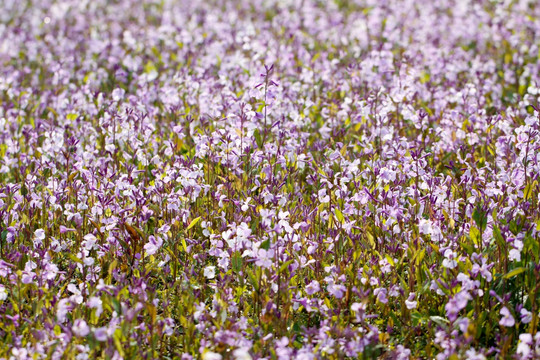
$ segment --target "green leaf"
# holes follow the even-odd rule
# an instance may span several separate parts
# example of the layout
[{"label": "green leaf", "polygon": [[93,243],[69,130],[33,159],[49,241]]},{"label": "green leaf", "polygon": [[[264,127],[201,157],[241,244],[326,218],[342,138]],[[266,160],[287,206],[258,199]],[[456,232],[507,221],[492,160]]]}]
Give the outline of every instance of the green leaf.
[{"label": "green leaf", "polygon": [[341,211],[337,208],[335,208],[335,213],[337,220],[341,223],[345,222],[344,221],[344,217]]},{"label": "green leaf", "polygon": [[78,114],[74,113],[69,113],[68,115],[67,113],[66,119],[70,121],[73,121],[77,119],[78,118]]},{"label": "green leaf", "polygon": [[521,223],[519,226],[518,223],[514,220],[516,219],[514,219],[510,221],[509,226],[509,230],[515,235],[516,235],[521,231],[522,227]]},{"label": "green leaf", "polygon": [[430,320],[441,326],[444,326],[450,322],[446,319],[440,316],[430,316]]},{"label": "green leaf", "polygon": [[265,249],[263,250],[268,250],[270,247],[270,239],[269,239],[265,240],[265,241],[261,243],[260,248]]},{"label": "green leaf", "polygon": [[67,255],[71,260],[75,262],[80,263],[82,264],[83,262],[82,260],[72,253],[68,253]]},{"label": "green leaf", "polygon": [[200,216],[192,220],[186,229],[186,231],[190,230],[192,228],[200,221],[201,217]]},{"label": "green leaf", "polygon": [[423,84],[427,83],[430,79],[430,74],[424,71],[423,71],[420,76],[420,79],[419,79],[422,84]]},{"label": "green leaf", "polygon": [[538,243],[532,236],[528,235],[527,235],[524,240],[525,249],[528,251],[531,251],[535,259],[538,259],[540,251],[540,247]]},{"label": "green leaf", "polygon": [[255,129],[253,134],[255,138],[256,143],[259,149],[262,149],[262,140],[259,129]]},{"label": "green leaf", "polygon": [[252,270],[248,268],[247,270],[246,268],[246,272],[248,276],[248,279],[249,281],[256,291],[258,291],[258,282],[256,277]]},{"label": "green leaf", "polygon": [[425,321],[425,319],[423,315],[419,312],[417,311],[415,311],[411,313],[411,318],[414,326],[418,326],[419,324],[423,324]]},{"label": "green leaf", "polygon": [[124,249],[130,254],[132,253],[131,248],[127,242],[119,237],[117,240]]},{"label": "green leaf", "polygon": [[157,69],[155,65],[152,61],[149,61],[144,67],[144,72],[147,73],[157,72]]},{"label": "green leaf", "polygon": [[371,232],[365,232],[366,236],[372,249],[375,249],[376,245],[375,239]]},{"label": "green leaf", "polygon": [[470,229],[470,233],[469,234],[471,239],[476,246],[479,246],[481,239],[480,232],[476,227],[472,226]]},{"label": "green leaf", "polygon": [[416,256],[416,264],[418,267],[421,263],[425,256],[425,252],[426,252],[425,248],[424,248],[418,252]]},{"label": "green leaf", "polygon": [[69,175],[68,180],[70,182],[72,182],[75,177],[79,174],[79,171],[75,171],[73,172]]},{"label": "green leaf", "polygon": [[293,259],[294,260],[290,260],[282,264],[279,269],[278,273],[281,273],[286,270],[289,265],[295,260]]},{"label": "green leaf", "polygon": [[121,307],[120,303],[116,298],[112,297],[111,300],[111,304],[115,312],[116,310],[117,314],[121,314]]},{"label": "green leaf", "polygon": [[494,226],[493,229],[493,235],[497,243],[501,248],[505,248],[506,246],[506,242],[503,237],[501,233],[499,228],[496,226]]},{"label": "green leaf", "polygon": [[113,337],[114,344],[120,356],[125,357],[125,353],[123,349],[122,343],[121,343],[120,339],[122,336],[122,330],[119,328],[114,332]]},{"label": "green leaf", "polygon": [[146,234],[140,229],[133,224],[130,224],[124,223],[124,226],[129,233],[131,237],[135,238],[136,240],[137,236],[137,235],[146,241]]},{"label": "green leaf", "polygon": [[523,267],[519,267],[517,268],[516,268],[511,271],[504,276],[505,279],[509,279],[522,273],[527,269]]},{"label": "green leaf", "polygon": [[525,200],[529,200],[532,196],[533,192],[533,189],[537,187],[538,186],[538,182],[536,180],[532,183],[529,183],[525,188],[523,194],[523,196]]},{"label": "green leaf", "polygon": [[243,260],[240,253],[239,252],[235,252],[231,258],[232,268],[234,272],[238,273],[241,271],[242,267]]},{"label": "green leaf", "polygon": [[184,237],[183,239],[182,237],[181,241],[184,252],[188,253],[187,252],[187,245]]},{"label": "green leaf", "polygon": [[485,229],[487,225],[487,214],[479,207],[478,207],[474,210],[473,215],[473,219],[478,227],[481,231],[485,230]]}]

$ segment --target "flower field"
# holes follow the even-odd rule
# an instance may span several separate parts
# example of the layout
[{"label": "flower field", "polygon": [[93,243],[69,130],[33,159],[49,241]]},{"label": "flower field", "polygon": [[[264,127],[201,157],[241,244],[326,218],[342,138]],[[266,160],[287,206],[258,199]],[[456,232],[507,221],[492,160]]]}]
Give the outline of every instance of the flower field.
[{"label": "flower field", "polygon": [[295,359],[540,359],[540,3],[534,0],[0,0],[0,359],[202,359],[206,360]]}]

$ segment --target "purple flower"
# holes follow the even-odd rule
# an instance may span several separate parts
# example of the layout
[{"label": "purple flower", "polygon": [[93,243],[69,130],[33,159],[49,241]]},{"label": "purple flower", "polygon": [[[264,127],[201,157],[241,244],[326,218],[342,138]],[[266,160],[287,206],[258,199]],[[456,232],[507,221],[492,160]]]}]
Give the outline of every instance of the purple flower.
[{"label": "purple flower", "polygon": [[512,327],[515,325],[515,321],[512,315],[508,309],[507,307],[503,307],[500,311],[500,313],[502,316],[502,317],[499,322],[500,325],[503,326],[508,327]]},{"label": "purple flower", "polygon": [[451,298],[445,306],[446,316],[452,321],[456,320],[458,313],[467,306],[468,301],[472,299],[471,295],[465,291],[461,291],[457,294],[452,298]]},{"label": "purple flower", "polygon": [[316,293],[320,290],[320,286],[318,281],[314,280],[312,280],[306,287],[306,292],[308,295],[312,295]]},{"label": "purple flower", "polygon": [[261,249],[261,248],[257,250],[256,261],[256,265],[265,268],[271,268],[274,258],[274,250],[269,250]]},{"label": "purple flower", "polygon": [[527,324],[531,322],[533,317],[531,312],[524,308],[523,307],[520,311],[521,322],[525,324]]},{"label": "purple flower", "polygon": [[327,287],[327,291],[332,295],[338,299],[340,299],[344,296],[347,289],[344,285],[338,284],[333,283],[335,282],[330,282]]},{"label": "purple flower", "polygon": [[377,302],[378,301],[381,303],[385,304],[388,302],[387,293],[387,289],[385,288],[378,288],[374,289],[374,294],[377,298]]},{"label": "purple flower", "polygon": [[152,235],[148,237],[148,242],[144,245],[144,249],[145,249],[147,255],[153,255],[160,249],[163,244],[163,240],[158,236],[154,236]]},{"label": "purple flower", "polygon": [[74,334],[79,337],[83,337],[87,336],[90,332],[90,329],[87,324],[85,320],[81,319],[76,319],[78,320],[75,320],[73,325],[72,328]]},{"label": "purple flower", "polygon": [[360,322],[364,320],[366,315],[367,304],[365,303],[353,303],[351,306],[351,311],[355,312],[356,322]]},{"label": "purple flower", "polygon": [[106,328],[104,327],[99,327],[94,330],[94,336],[96,340],[102,342],[107,341],[108,337],[108,333]]}]

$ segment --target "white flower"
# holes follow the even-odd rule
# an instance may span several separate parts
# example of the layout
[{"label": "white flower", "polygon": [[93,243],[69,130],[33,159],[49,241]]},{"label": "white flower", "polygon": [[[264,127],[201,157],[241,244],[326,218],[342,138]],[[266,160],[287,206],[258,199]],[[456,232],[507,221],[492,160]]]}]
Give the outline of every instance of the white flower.
[{"label": "white flower", "polygon": [[280,211],[279,212],[278,217],[280,220],[284,220],[288,218],[290,214],[289,211],[284,212]]},{"label": "white flower", "polygon": [[249,208],[249,204],[251,200],[251,197],[249,197],[244,201],[243,202],[243,203],[241,207],[241,210],[244,212],[248,210]]},{"label": "white flower", "polygon": [[202,355],[202,359],[205,360],[221,360],[222,358],[222,356],[218,353],[216,353],[211,351],[207,351]]},{"label": "white flower", "polygon": [[382,273],[390,273],[392,265],[390,264],[386,258],[379,260],[379,265]]},{"label": "white flower", "polygon": [[380,178],[386,183],[393,181],[395,181],[396,177],[396,172],[392,170],[385,167],[381,169],[380,174]]},{"label": "white flower", "polygon": [[452,269],[456,267],[457,265],[457,261],[454,259],[457,257],[457,253],[449,249],[447,249],[444,254],[445,258],[443,261],[442,265],[443,267]]},{"label": "white flower", "polygon": [[84,337],[88,335],[90,333],[90,329],[87,324],[85,320],[81,319],[76,319],[72,327],[73,332],[76,336],[80,337]]},{"label": "white flower", "polygon": [[[534,126],[535,124],[538,120],[538,118],[534,116],[528,116],[525,120],[526,125],[530,126]],[[540,90],[540,89],[537,88],[536,91]]]},{"label": "white flower", "polygon": [[233,356],[235,360],[252,360],[252,358],[248,351],[248,349],[244,348],[239,348],[233,351]]},{"label": "white flower", "polygon": [[211,279],[215,278],[215,266],[208,266],[204,268],[204,275],[207,279]]},{"label": "white flower", "polygon": [[112,95],[113,100],[117,102],[123,99],[125,94],[125,90],[121,88],[117,88],[113,90]]},{"label": "white flower", "polygon": [[34,234],[34,246],[40,246],[45,238],[45,231],[42,229],[37,229]]},{"label": "white flower", "polygon": [[40,240],[44,240],[45,238],[45,231],[42,229],[37,229],[34,234],[35,235],[35,239]]},{"label": "white flower", "polygon": [[521,254],[519,250],[517,249],[511,249],[509,253],[509,259],[512,261],[521,261]]},{"label": "white flower", "polygon": [[72,298],[77,304],[81,304],[82,303],[84,298],[83,298],[81,290],[74,284],[70,283],[67,287],[67,290],[73,294],[72,297]]},{"label": "white flower", "polygon": [[531,351],[530,345],[533,343],[533,339],[531,334],[525,333],[519,335],[519,343],[517,347],[516,353],[521,355],[521,359],[526,359],[530,357]]},{"label": "white flower", "polygon": [[3,301],[7,299],[8,295],[7,291],[6,290],[5,286],[1,285],[0,286],[0,301]]},{"label": "white flower", "polygon": [[326,189],[322,189],[318,191],[318,197],[320,202],[323,203],[328,203],[330,200],[330,196],[326,194]]},{"label": "white flower", "polygon": [[419,232],[422,234],[431,234],[432,230],[432,228],[431,221],[423,219],[422,218],[419,222]]},{"label": "white flower", "polygon": [[415,293],[410,293],[408,298],[409,299],[405,300],[406,307],[410,310],[415,309],[417,306],[417,301],[414,301],[415,295]]},{"label": "white flower", "polygon": [[[540,89],[533,85],[531,85],[527,88],[527,92],[532,95],[535,95],[540,94]],[[526,123],[528,119],[533,117],[527,117],[526,121]]]},{"label": "white flower", "polygon": [[485,360],[486,358],[483,354],[479,353],[478,354],[474,348],[472,348],[466,351],[466,358],[469,360]]},{"label": "white flower", "polygon": [[103,301],[99,298],[94,296],[95,297],[90,297],[86,303],[87,307],[96,309],[96,313],[95,314],[98,319],[103,311],[102,302]]},{"label": "white flower", "polygon": [[88,234],[83,237],[84,241],[85,240],[83,243],[84,248],[90,251],[94,246],[97,240],[97,238],[92,234]]}]

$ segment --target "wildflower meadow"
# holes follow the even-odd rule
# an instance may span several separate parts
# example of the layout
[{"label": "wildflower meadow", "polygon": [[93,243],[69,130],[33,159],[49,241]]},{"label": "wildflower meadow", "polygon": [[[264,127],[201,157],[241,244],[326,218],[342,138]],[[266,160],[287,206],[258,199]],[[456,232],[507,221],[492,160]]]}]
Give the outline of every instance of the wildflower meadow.
[{"label": "wildflower meadow", "polygon": [[0,359],[198,359],[209,360],[362,359],[540,359],[540,1],[531,0],[0,0]]}]

